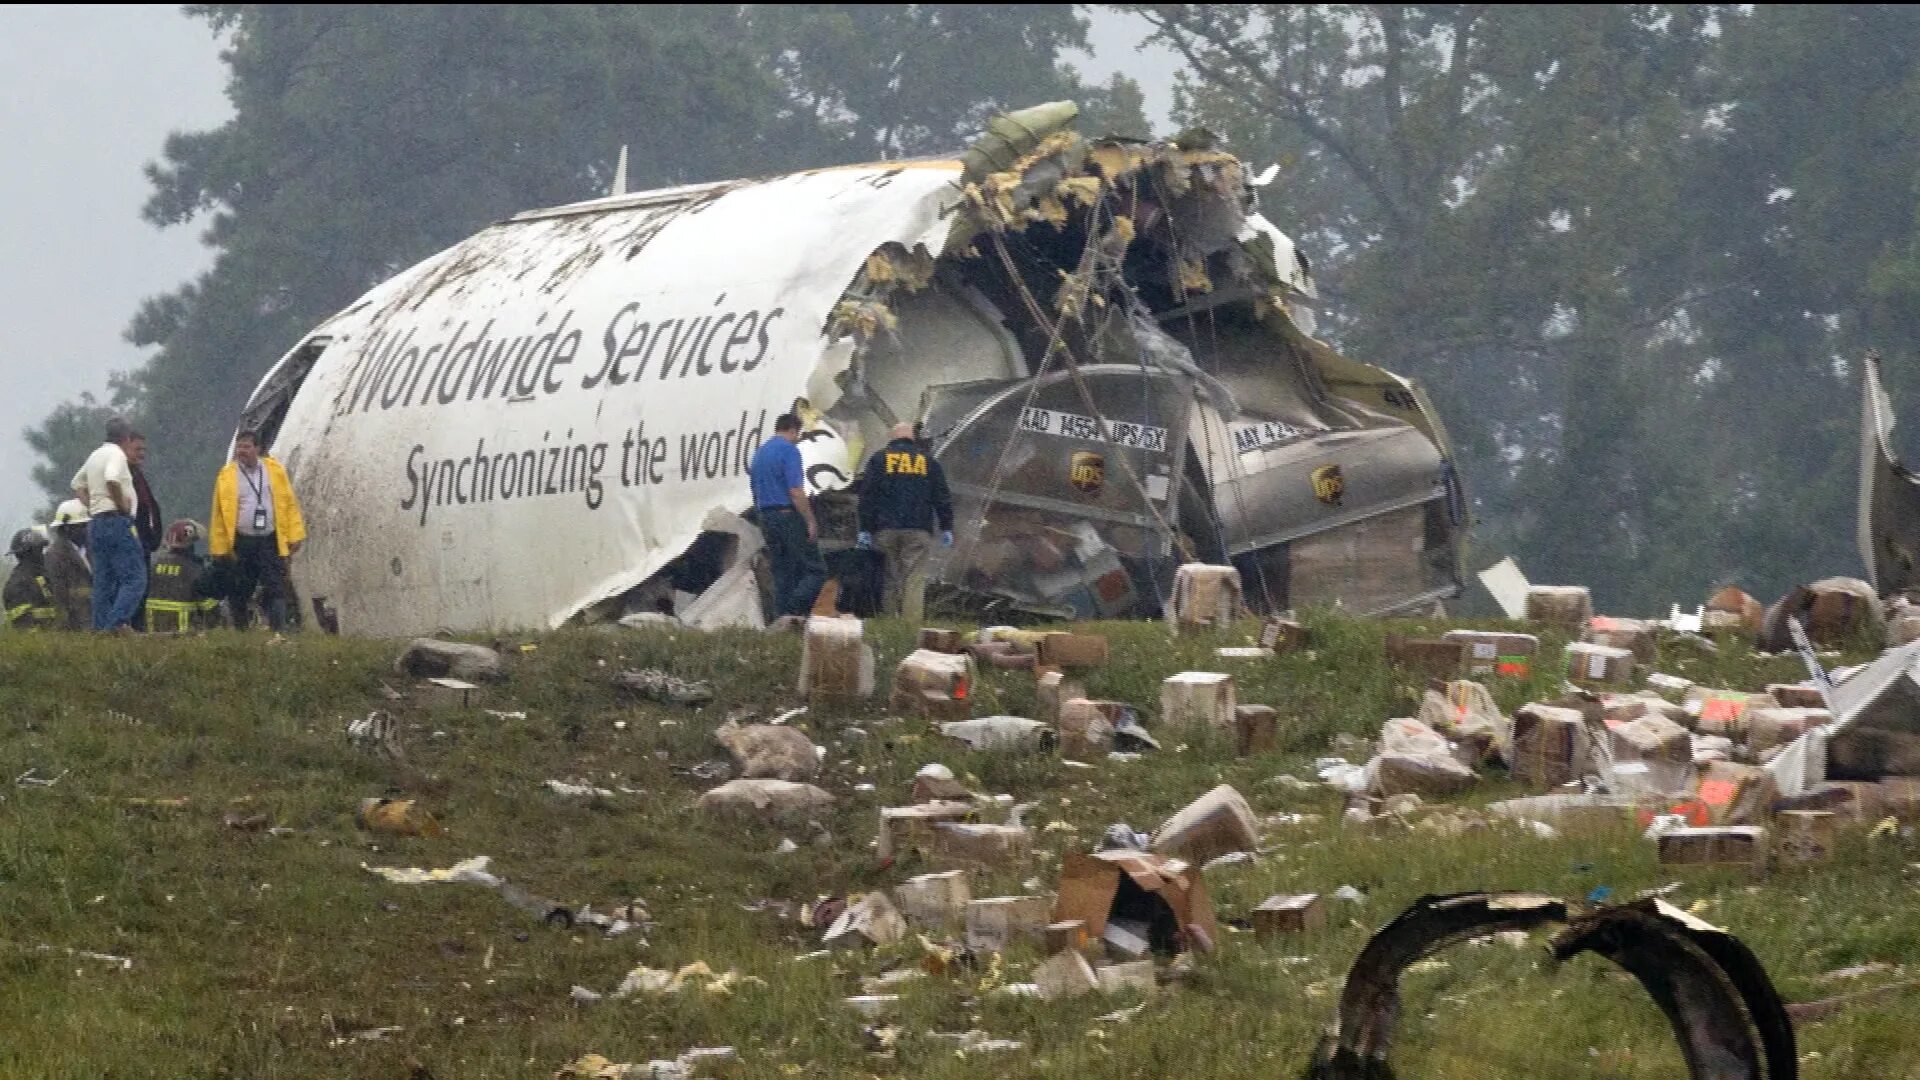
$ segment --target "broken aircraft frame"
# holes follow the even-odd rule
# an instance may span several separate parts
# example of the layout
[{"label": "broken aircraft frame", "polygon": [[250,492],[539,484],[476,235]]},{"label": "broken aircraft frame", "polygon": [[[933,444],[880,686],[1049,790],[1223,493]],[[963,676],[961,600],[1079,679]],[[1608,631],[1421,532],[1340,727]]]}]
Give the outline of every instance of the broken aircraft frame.
[{"label": "broken aircraft frame", "polygon": [[[998,118],[967,154],[626,194],[519,215],[409,269],[317,328],[264,378],[243,414],[293,474],[310,519],[298,584],[329,625],[371,635],[536,627],[670,606],[695,625],[761,622],[745,464],[780,412],[800,412],[808,486],[830,509],[894,422],[917,421],[945,468],[956,497],[957,545],[936,557],[934,580],[1035,613],[1118,618],[1157,612],[1180,561],[1230,562],[1241,569],[1250,604],[1266,611],[1335,601],[1361,614],[1426,607],[1459,591],[1464,513],[1445,435],[1421,391],[1399,376],[1347,359],[1311,336],[1314,282],[1291,241],[1257,213],[1240,161],[1205,144],[1082,138],[1070,130],[1076,108],[1061,102]],[[829,551],[854,539],[844,527],[822,538]]]}]

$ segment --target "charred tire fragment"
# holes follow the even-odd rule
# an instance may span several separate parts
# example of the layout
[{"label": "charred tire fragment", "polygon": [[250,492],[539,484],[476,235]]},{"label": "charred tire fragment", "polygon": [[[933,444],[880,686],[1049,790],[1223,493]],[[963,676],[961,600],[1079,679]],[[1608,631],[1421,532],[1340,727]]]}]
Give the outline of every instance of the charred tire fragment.
[{"label": "charred tire fragment", "polygon": [[1797,1080],[1797,1056],[1793,1031],[1786,1009],[1757,958],[1737,938],[1654,898],[1569,919],[1564,900],[1524,893],[1468,893],[1420,898],[1371,939],[1349,972],[1334,1027],[1324,1036],[1305,1074],[1307,1080],[1394,1080],[1388,1052],[1400,1005],[1398,978],[1412,964],[1454,944],[1509,930],[1529,930],[1550,923],[1569,923],[1551,945],[1557,962],[1587,951],[1605,957],[1635,976],[1669,1018],[1694,1080]]}]

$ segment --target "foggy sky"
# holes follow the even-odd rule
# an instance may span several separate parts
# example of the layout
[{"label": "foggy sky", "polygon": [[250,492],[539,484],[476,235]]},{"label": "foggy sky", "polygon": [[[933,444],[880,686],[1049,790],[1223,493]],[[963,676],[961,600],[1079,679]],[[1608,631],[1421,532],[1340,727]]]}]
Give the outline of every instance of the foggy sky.
[{"label": "foggy sky", "polygon": [[[29,477],[35,459],[20,433],[40,422],[53,407],[88,390],[103,396],[110,373],[138,367],[147,353],[126,343],[121,335],[143,299],[171,291],[209,267],[212,254],[198,242],[202,223],[160,231],[138,216],[149,189],[142,166],[158,158],[169,132],[214,129],[230,116],[218,46],[205,22],[185,17],[174,6],[0,6],[0,239],[0,537],[10,533],[48,505]],[[1177,59],[1166,50],[1134,51],[1147,29],[1136,17],[1094,13],[1091,43],[1096,55],[1068,57],[1085,76],[1102,83],[1116,69],[1143,83],[1149,118],[1164,128]],[[151,446],[149,468],[167,469],[167,447]]]}]

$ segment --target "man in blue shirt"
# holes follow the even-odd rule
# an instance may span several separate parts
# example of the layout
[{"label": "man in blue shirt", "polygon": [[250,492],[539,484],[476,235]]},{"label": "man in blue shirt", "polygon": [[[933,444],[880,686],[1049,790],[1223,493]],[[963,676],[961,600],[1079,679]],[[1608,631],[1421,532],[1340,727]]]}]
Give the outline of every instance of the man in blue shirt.
[{"label": "man in blue shirt", "polygon": [[748,472],[758,523],[766,543],[774,581],[775,615],[809,615],[825,580],[825,568],[817,543],[818,531],[806,493],[801,456],[797,448],[802,426],[799,417],[790,413],[779,416],[775,424],[775,437],[764,442],[753,455]]}]

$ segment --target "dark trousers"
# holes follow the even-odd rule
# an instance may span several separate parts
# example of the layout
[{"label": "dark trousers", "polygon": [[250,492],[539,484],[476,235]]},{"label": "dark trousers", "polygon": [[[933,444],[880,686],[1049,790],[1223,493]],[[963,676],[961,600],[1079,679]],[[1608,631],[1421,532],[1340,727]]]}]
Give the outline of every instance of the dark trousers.
[{"label": "dark trousers", "polygon": [[760,527],[766,543],[774,581],[774,599],[778,615],[808,615],[825,581],[825,568],[818,546],[808,535],[806,521],[792,508],[761,508],[759,512]]},{"label": "dark trousers", "polygon": [[261,603],[270,627],[276,632],[282,631],[286,625],[288,598],[286,560],[278,552],[277,533],[262,536],[236,535],[234,541],[234,557],[229,569],[227,600],[234,628],[240,630],[248,629],[252,622],[252,600],[257,589],[262,592]]}]

